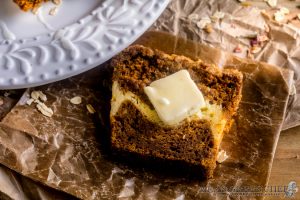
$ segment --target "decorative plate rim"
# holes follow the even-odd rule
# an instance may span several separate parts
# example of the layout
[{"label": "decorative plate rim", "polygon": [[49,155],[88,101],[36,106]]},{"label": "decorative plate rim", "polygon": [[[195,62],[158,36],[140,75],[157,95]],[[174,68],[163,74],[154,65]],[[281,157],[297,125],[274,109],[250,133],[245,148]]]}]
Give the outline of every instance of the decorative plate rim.
[{"label": "decorative plate rim", "polygon": [[1,52],[0,53],[0,89],[16,89],[32,87],[42,85],[61,80],[77,75],[98,66],[108,60],[115,55],[131,44],[148,29],[166,8],[170,0],[106,0],[101,5],[92,11],[86,16],[74,23],[61,29],[32,37],[15,40],[4,40],[0,41]]}]

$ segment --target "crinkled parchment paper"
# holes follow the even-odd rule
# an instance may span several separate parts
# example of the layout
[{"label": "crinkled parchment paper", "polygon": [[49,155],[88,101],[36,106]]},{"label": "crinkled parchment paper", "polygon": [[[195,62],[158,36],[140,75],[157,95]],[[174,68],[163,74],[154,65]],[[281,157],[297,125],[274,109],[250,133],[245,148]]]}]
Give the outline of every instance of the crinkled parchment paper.
[{"label": "crinkled parchment paper", "polygon": [[[169,175],[159,170],[160,166],[144,166],[132,161],[120,160],[109,150],[109,123],[108,116],[110,108],[110,83],[111,69],[105,65],[79,76],[66,80],[26,91],[17,104],[5,117],[0,124],[0,163],[33,180],[83,199],[219,199],[225,199],[231,195],[233,190],[242,186],[266,186],[277,142],[284,117],[293,78],[293,72],[261,63],[236,58],[219,50],[174,37],[166,34],[149,32],[140,39],[139,43],[171,53],[184,54],[194,59],[201,58],[207,62],[214,63],[220,66],[236,68],[243,72],[244,76],[243,98],[235,121],[229,134],[225,135],[222,144],[222,149],[226,150],[229,157],[226,161],[216,167],[214,179],[202,181],[196,177],[190,178],[180,176],[181,172],[174,172],[178,175]],[[54,110],[54,115],[50,118],[43,115],[37,111],[34,102],[31,106],[26,105],[31,90],[41,90],[47,95],[48,99],[45,104]],[[228,192],[224,194],[216,193],[205,193],[200,191],[203,186],[220,187],[228,187]],[[69,100],[75,96],[80,96],[84,99],[80,105],[71,104]],[[92,114],[86,110],[86,104],[91,104],[98,113]],[[251,199],[259,199],[259,196]]]},{"label": "crinkled parchment paper", "polygon": [[[295,77],[294,75],[296,91],[292,89],[291,94],[295,93],[290,100],[285,121],[282,128],[286,129],[300,125],[300,45],[299,20],[295,20],[291,23],[280,26],[268,17],[263,16],[260,9],[252,6],[244,7],[236,0],[205,0],[207,1],[191,0],[187,1],[183,0],[173,0],[166,10],[153,26],[152,30],[164,31],[184,38],[199,42],[231,52],[233,52],[234,48],[239,44],[243,49],[242,53],[237,53],[236,56],[242,57],[246,57],[250,44],[247,37],[256,33],[266,33],[270,40],[265,44],[260,52],[254,55],[255,60],[262,61],[284,68],[292,69],[295,73]],[[216,11],[221,11],[225,13],[224,18],[213,24],[213,31],[209,34],[197,27],[197,23],[202,18],[213,16]]]}]

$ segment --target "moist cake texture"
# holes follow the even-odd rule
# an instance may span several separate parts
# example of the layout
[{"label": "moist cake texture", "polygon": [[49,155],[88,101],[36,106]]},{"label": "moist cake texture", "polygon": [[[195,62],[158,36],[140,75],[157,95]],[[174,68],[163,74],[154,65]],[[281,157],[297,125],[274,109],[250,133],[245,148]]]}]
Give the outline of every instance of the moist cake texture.
[{"label": "moist cake texture", "polygon": [[[114,149],[139,155],[145,158],[157,158],[169,162],[180,162],[189,165],[198,166],[204,177],[209,178],[213,176],[213,171],[215,167],[220,144],[224,133],[228,132],[232,121],[232,117],[235,113],[241,98],[242,78],[242,74],[236,70],[229,69],[221,70],[215,66],[206,64],[200,60],[194,61],[186,57],[177,55],[171,55],[139,45],[135,45],[128,48],[122,52],[112,60],[111,64],[114,68],[110,118],[111,122],[111,144]],[[187,70],[195,83],[204,96],[205,104],[197,114],[193,115],[174,125],[169,125],[162,122],[144,90],[145,87],[155,81],[169,76],[181,70]]]}]

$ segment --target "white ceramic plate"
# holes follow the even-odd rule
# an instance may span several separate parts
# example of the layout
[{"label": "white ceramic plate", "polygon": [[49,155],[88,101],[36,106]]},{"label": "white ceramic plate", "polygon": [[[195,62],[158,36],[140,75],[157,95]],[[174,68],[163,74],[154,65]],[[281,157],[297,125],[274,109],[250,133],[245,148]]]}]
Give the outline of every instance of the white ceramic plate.
[{"label": "white ceramic plate", "polygon": [[59,7],[57,14],[53,16],[49,15],[49,11],[56,5],[48,3],[42,7],[37,15],[20,11],[14,3],[10,0],[1,0],[0,7],[0,89],[10,89],[31,87],[57,81],[86,71],[104,62],[125,48],[141,35],[158,17],[166,7],[170,0],[62,0],[63,3]]}]

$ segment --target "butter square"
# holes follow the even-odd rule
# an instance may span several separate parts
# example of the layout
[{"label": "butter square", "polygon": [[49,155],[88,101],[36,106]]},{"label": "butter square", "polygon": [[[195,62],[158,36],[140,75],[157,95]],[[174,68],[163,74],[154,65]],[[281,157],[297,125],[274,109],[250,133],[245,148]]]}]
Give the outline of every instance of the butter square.
[{"label": "butter square", "polygon": [[198,113],[201,108],[205,106],[205,101],[203,95],[195,83],[191,78],[189,72],[186,70],[182,70],[173,74],[161,79],[157,80],[153,82],[148,86],[144,88],[144,91],[150,100],[154,107],[158,115],[163,122],[168,125],[175,125],[188,117]]}]

